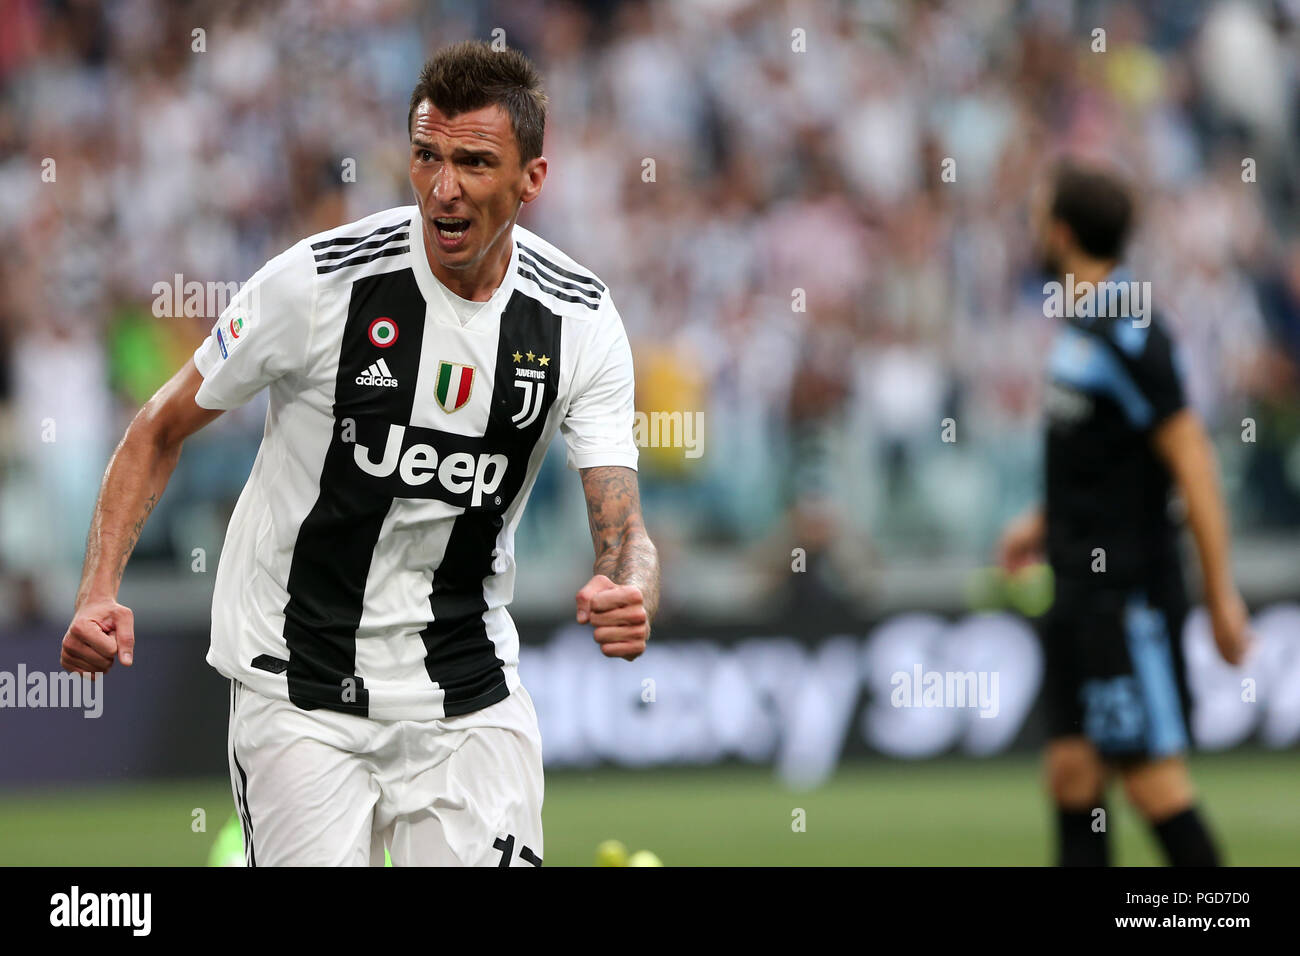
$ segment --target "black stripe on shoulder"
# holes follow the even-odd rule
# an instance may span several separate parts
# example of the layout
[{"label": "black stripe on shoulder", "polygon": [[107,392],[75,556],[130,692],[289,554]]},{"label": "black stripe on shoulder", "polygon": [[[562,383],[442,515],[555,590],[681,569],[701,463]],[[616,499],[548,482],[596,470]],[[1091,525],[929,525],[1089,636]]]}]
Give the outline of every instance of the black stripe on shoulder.
[{"label": "black stripe on shoulder", "polygon": [[532,281],[544,292],[561,300],[585,305],[589,309],[595,310],[599,308],[599,302],[594,303],[584,297],[569,295],[543,282],[532,272],[521,266],[517,270],[519,275]]},{"label": "black stripe on shoulder", "polygon": [[349,257],[365,249],[379,248],[398,241],[409,241],[409,232],[402,232],[343,249],[317,253],[314,258],[318,264],[325,264],[332,260]]},{"label": "black stripe on shoulder", "polygon": [[341,237],[312,243],[312,248],[316,250],[334,246],[351,246],[400,229],[409,228],[409,221],[404,221],[397,224],[380,228],[364,236],[358,237]]},{"label": "black stripe on shoulder", "polygon": [[600,292],[604,292],[606,288],[601,282],[594,277],[571,272],[551,262],[532,249],[517,240],[516,243],[522,252],[526,253],[538,263],[551,271],[570,279],[592,286]]},{"label": "black stripe on shoulder", "polygon": [[409,244],[403,244],[399,246],[387,247],[371,255],[352,258],[342,262],[317,265],[317,275],[333,272],[350,266],[363,264],[380,258],[407,253],[410,248]]},{"label": "black stripe on shoulder", "polygon": [[592,288],[575,283],[567,282],[549,274],[546,270],[521,251],[520,258],[522,265],[528,267],[539,276],[539,280],[554,288],[570,290],[579,294],[591,297],[591,301],[599,302],[601,294]]}]

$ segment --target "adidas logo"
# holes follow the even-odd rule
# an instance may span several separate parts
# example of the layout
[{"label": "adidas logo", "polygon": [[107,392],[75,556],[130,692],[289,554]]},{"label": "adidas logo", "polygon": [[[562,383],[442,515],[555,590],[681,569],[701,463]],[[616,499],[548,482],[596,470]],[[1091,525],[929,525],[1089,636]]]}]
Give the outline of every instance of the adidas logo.
[{"label": "adidas logo", "polygon": [[394,378],[385,361],[381,358],[370,366],[366,371],[356,377],[356,384],[389,387],[398,387],[398,381]]}]

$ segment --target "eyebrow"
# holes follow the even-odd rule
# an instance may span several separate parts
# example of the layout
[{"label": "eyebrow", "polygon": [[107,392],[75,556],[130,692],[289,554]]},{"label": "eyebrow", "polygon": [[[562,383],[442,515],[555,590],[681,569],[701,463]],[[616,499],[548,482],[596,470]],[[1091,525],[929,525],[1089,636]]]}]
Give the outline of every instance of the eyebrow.
[{"label": "eyebrow", "polygon": [[[485,149],[474,149],[458,146],[453,149],[453,155],[460,157],[480,157],[486,159],[497,159],[498,155],[496,151],[489,148]],[[432,150],[436,148],[432,142],[422,137],[412,136],[411,145],[416,148]]]}]

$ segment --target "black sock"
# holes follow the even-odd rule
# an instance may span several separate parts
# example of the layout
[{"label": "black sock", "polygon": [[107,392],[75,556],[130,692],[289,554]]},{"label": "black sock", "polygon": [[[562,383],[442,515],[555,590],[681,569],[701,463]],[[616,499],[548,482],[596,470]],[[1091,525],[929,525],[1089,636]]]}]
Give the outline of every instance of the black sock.
[{"label": "black sock", "polygon": [[1105,830],[1093,832],[1094,809],[1070,810],[1057,806],[1059,866],[1109,866],[1109,839]]},{"label": "black sock", "polygon": [[1169,864],[1175,866],[1214,867],[1220,865],[1217,849],[1195,806],[1188,808],[1157,824],[1153,824],[1153,828],[1163,847]]}]

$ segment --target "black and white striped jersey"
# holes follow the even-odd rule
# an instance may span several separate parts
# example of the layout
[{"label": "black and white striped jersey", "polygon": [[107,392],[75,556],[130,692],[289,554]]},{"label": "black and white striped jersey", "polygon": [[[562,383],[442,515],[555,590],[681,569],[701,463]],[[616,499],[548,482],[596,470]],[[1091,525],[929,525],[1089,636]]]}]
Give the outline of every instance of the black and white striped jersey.
[{"label": "black and white striped jersey", "polygon": [[525,228],[514,226],[512,255],[504,281],[481,311],[462,326],[426,259],[417,206],[392,209],[304,240],[264,265],[240,291],[193,357],[204,380],[195,400],[208,409],[231,409],[268,387],[269,405],[262,445],[230,523],[216,578],[209,663],[224,675],[306,709],[325,708],[383,719],[425,719],[469,713],[502,700],[517,687],[518,636],[507,610],[514,589],[514,532],[551,438],[562,431],[571,469],[608,465],[635,467],[633,362],[624,328],[606,287],[595,275]]}]

